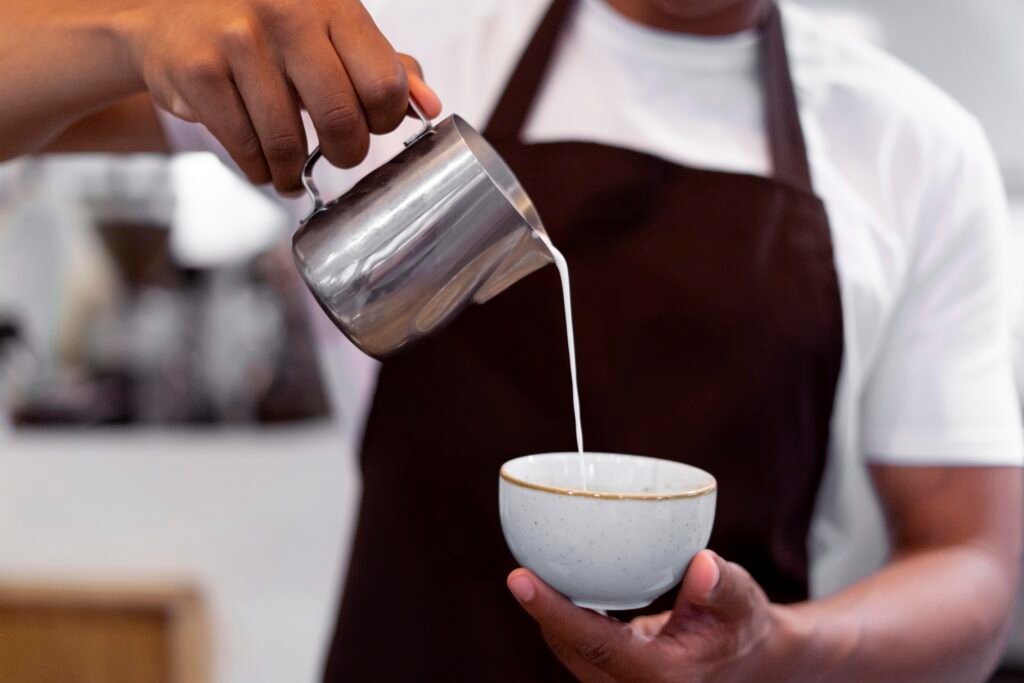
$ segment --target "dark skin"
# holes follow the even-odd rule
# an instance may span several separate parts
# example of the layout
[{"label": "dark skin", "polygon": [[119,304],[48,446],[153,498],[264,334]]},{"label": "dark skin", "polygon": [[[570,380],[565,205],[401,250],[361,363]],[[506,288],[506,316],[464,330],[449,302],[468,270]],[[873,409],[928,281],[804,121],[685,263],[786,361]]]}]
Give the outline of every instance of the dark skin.
[{"label": "dark skin", "polygon": [[[394,51],[355,0],[90,0],[7,0],[0,9],[0,103],[0,159],[43,150],[86,151],[166,151],[153,104],[206,124],[253,182],[271,182],[281,191],[295,190],[307,149],[296,122],[300,106],[309,108],[329,161],[350,167],[364,157],[371,132],[385,132],[399,123],[411,92],[432,117],[442,105],[421,78],[415,61]],[[901,467],[872,465],[874,486],[887,514],[893,552],[884,568],[833,597],[794,605],[774,605],[744,569],[707,551],[690,564],[674,611],[624,624],[572,605],[523,568],[512,573],[507,582],[525,610],[537,621],[554,652],[580,680],[700,683],[824,681],[830,683],[967,683],[985,680],[1003,647],[1019,577],[1022,531],[1022,474],[1013,468]],[[606,0],[624,16],[659,29],[699,35],[726,35],[756,26],[769,6],[766,0]]]},{"label": "dark skin", "polygon": [[706,0],[608,0],[608,4],[625,16],[637,22],[663,30],[698,35],[724,35],[739,32],[756,26],[765,15],[771,3],[766,0],[720,0],[713,2]]},{"label": "dark skin", "polygon": [[[406,114],[411,94],[431,117],[440,114],[441,102],[421,78],[416,60],[395,50],[358,0],[32,0],[5,0],[0,11],[0,160],[49,148],[57,141],[60,148],[89,148],[87,132],[69,131],[80,121],[93,137],[92,149],[124,146],[117,133],[130,127],[128,137],[145,149],[159,148],[159,137],[144,99],[127,100],[144,92],[153,104],[184,119],[203,123],[225,148],[248,178],[257,185],[270,182],[281,192],[296,190],[308,150],[299,110],[307,110],[321,140],[323,154],[338,167],[353,167],[365,157],[371,135],[394,131]],[[146,120],[134,125],[136,115]]]}]

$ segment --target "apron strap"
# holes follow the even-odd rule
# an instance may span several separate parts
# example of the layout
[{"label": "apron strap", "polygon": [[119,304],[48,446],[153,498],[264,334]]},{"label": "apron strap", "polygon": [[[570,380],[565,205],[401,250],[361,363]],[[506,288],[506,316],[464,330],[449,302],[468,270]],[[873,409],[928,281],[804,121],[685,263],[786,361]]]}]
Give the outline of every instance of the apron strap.
[{"label": "apron strap", "polygon": [[[780,10],[773,1],[763,25],[763,35],[760,42],[760,63],[761,81],[765,96],[765,119],[773,170],[772,178],[813,194],[813,189],[805,142],[790,70]],[[485,136],[492,141],[519,141],[558,44],[562,29],[567,22],[577,0],[554,0],[515,68],[485,130]]]},{"label": "apron strap", "polygon": [[791,74],[781,15],[778,5],[773,2],[766,20],[761,41],[760,67],[764,92],[766,123],[774,179],[813,194],[813,188],[804,135],[799,115],[799,110]]},{"label": "apron strap", "polygon": [[554,0],[521,57],[510,78],[486,128],[484,134],[489,140],[519,141],[522,130],[533,108],[536,93],[540,90],[563,28],[574,5],[574,0]]}]

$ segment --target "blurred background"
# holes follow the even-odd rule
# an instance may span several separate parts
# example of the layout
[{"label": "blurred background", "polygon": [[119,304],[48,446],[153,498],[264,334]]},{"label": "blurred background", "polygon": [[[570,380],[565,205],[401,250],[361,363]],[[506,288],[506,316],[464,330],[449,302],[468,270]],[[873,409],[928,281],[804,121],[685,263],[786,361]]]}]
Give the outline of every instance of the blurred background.
[{"label": "blurred background", "polygon": [[[48,643],[47,649],[120,648],[131,642],[119,680],[190,683],[315,683],[343,577],[359,488],[353,448],[361,416],[344,407],[344,384],[363,385],[316,343],[337,333],[316,314],[294,271],[285,237],[291,229],[284,211],[205,154],[173,157],[65,156],[0,164],[0,680],[16,680],[17,671],[4,670],[5,654]],[[982,119],[1001,163],[1013,207],[1016,263],[1024,267],[1024,106],[1024,4],[1017,0],[899,0],[804,0],[829,22],[881,44],[932,78]],[[1019,622],[999,680],[1024,680],[1024,622]],[[1024,381],[1024,325],[1017,327],[1018,374]]]}]

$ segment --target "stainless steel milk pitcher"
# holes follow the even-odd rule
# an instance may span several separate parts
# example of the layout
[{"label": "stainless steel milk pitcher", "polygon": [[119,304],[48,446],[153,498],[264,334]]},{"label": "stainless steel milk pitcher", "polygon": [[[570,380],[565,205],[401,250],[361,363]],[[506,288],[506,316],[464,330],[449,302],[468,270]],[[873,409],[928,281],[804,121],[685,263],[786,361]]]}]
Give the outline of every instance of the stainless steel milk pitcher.
[{"label": "stainless steel milk pitcher", "polygon": [[324,204],[311,174],[320,156],[319,148],[308,158],[302,180],[315,205],[293,239],[296,266],[320,305],[344,334],[364,352],[376,358],[387,357],[441,328],[472,302],[481,304],[552,260],[538,214],[514,175],[485,139],[459,116],[450,116],[434,127],[414,102],[410,105],[423,122],[422,131],[405,143],[405,149],[337,199]]}]

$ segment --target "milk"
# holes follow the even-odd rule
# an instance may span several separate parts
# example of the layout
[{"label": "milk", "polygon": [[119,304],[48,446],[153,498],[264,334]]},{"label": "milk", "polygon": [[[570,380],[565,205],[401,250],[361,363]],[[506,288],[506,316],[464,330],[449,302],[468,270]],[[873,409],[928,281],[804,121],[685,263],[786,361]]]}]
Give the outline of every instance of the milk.
[{"label": "milk", "polygon": [[[568,265],[564,257],[545,234],[538,232],[539,235],[551,253],[560,276],[564,308],[571,376],[577,447],[581,455],[584,451],[577,370],[572,314],[570,282]],[[583,471],[583,460],[581,456],[581,474]],[[585,477],[583,483],[585,488]]]}]

